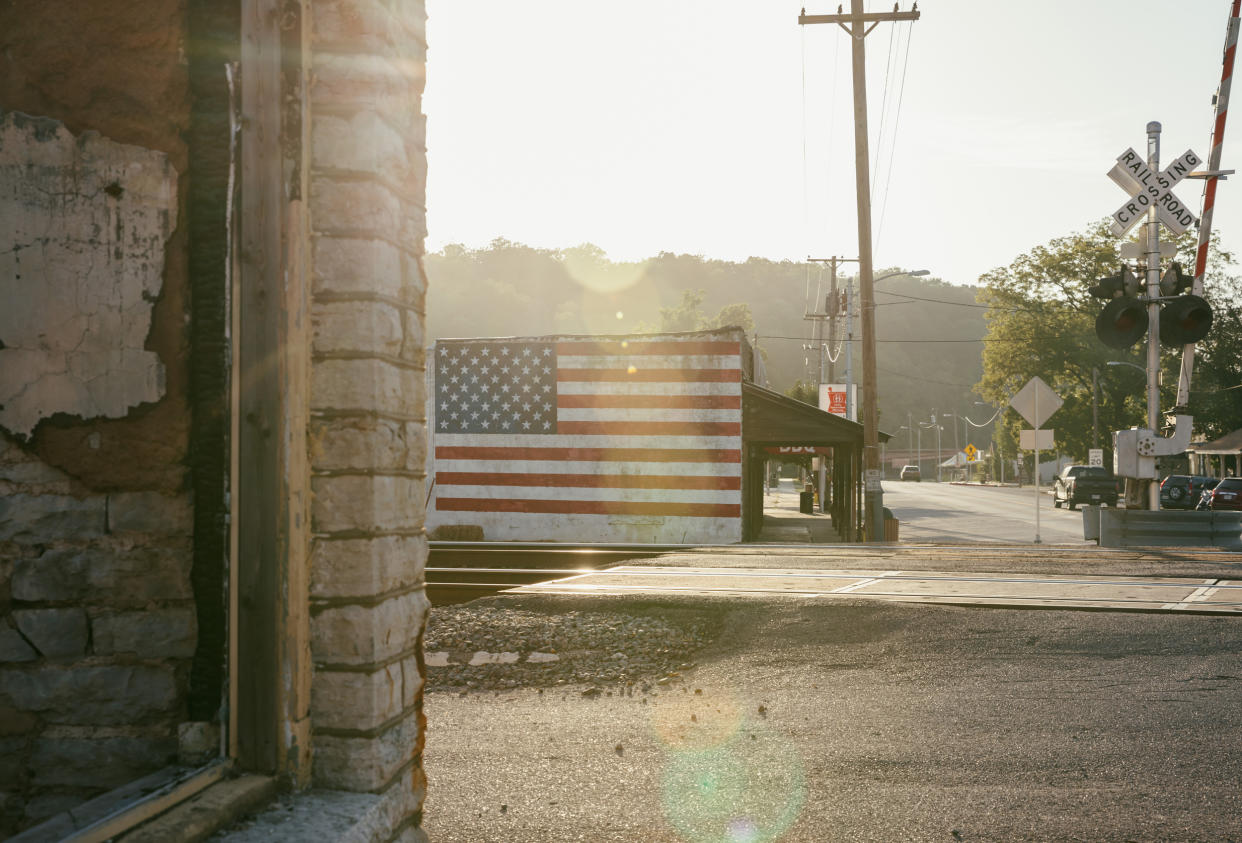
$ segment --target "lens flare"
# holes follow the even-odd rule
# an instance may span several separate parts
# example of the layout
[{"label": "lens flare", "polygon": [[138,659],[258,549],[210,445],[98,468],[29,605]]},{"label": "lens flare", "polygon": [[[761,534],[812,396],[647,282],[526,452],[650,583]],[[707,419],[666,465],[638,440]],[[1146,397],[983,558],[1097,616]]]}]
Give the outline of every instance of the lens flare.
[{"label": "lens flare", "polygon": [[662,796],[666,817],[679,836],[691,843],[770,843],[777,840],[796,820],[805,799],[804,773],[796,747],[761,724],[745,723],[724,743],[704,749],[672,751],[662,778]]}]

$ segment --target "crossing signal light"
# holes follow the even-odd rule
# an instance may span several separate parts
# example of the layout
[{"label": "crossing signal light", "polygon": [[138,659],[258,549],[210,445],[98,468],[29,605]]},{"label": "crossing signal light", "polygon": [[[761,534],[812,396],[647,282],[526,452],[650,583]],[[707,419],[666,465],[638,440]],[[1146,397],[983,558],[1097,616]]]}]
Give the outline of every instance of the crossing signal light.
[{"label": "crossing signal light", "polygon": [[1212,313],[1209,303],[1202,298],[1194,295],[1181,295],[1162,305],[1160,319],[1160,342],[1164,345],[1176,347],[1198,342],[1205,337],[1210,330],[1212,322]]},{"label": "crossing signal light", "polygon": [[1096,332],[1099,339],[1106,345],[1113,348],[1122,349],[1130,347],[1143,337],[1148,328],[1149,320],[1145,306],[1139,301],[1131,296],[1121,295],[1108,302],[1096,319]]},{"label": "crossing signal light", "polygon": [[1106,300],[1110,300],[1123,292],[1122,275],[1117,275],[1103,278],[1098,280],[1096,284],[1088,288],[1089,294],[1094,297]]},{"label": "crossing signal light", "polygon": [[1123,266],[1121,274],[1100,279],[1087,290],[1094,297],[1105,299],[1107,303],[1096,319],[1096,332],[1101,342],[1110,347],[1120,349],[1130,347],[1146,333],[1149,322],[1146,308],[1135,296],[1139,291],[1140,281],[1127,267]]},{"label": "crossing signal light", "polygon": [[1175,296],[1191,288],[1193,281],[1193,276],[1183,273],[1180,266],[1177,262],[1173,262],[1163,274],[1159,283],[1160,292],[1162,296]]}]

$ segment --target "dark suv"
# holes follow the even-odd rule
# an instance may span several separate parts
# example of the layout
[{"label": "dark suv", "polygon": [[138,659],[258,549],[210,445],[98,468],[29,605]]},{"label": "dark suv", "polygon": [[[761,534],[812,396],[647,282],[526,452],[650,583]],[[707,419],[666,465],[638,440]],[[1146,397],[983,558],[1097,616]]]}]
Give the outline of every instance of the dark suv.
[{"label": "dark suv", "polygon": [[1199,500],[1206,485],[1216,478],[1197,475],[1169,475],[1162,480],[1160,486],[1160,505],[1162,509],[1194,509]]}]

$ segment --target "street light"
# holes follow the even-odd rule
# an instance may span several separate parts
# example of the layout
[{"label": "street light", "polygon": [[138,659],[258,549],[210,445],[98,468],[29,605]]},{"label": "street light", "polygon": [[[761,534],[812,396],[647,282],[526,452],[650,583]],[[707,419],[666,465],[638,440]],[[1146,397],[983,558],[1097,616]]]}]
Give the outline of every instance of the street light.
[{"label": "street light", "polygon": [[1136,369],[1145,374],[1147,370],[1143,367],[1133,363],[1125,361],[1106,361],[1106,366],[1128,366]]},{"label": "street light", "polygon": [[860,265],[860,286],[862,314],[864,476],[868,504],[865,517],[867,536],[870,541],[880,541],[883,537],[883,492],[880,480],[880,466],[877,395],[877,373],[874,284],[887,278],[905,275],[922,276],[929,274],[929,270],[899,271],[886,274],[877,279],[872,276],[869,251]]}]

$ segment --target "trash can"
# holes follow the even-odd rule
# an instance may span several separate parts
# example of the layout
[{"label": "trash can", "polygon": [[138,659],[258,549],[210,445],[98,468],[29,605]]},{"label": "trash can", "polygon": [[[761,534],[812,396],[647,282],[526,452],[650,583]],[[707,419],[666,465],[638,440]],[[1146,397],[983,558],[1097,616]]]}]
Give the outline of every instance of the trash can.
[{"label": "trash can", "polygon": [[814,514],[814,493],[811,491],[802,491],[800,495],[799,511],[804,514]]},{"label": "trash can", "polygon": [[899,522],[889,508],[885,507],[883,511],[883,541],[888,542],[899,542]]}]

